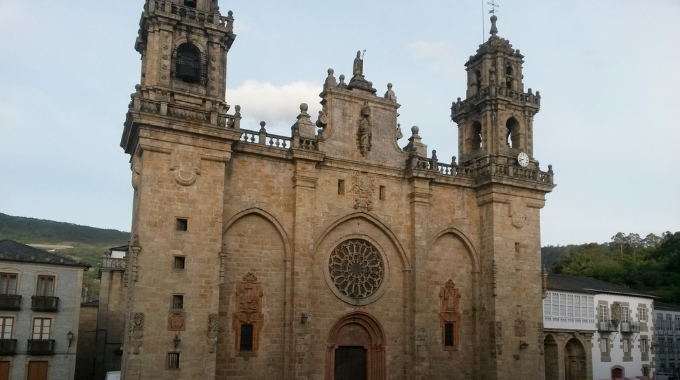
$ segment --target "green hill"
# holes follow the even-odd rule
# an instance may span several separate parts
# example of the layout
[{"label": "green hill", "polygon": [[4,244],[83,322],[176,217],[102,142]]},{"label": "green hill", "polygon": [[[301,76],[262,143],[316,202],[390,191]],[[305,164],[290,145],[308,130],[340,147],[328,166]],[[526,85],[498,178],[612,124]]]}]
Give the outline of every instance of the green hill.
[{"label": "green hill", "polygon": [[95,300],[98,294],[99,284],[97,277],[97,269],[100,263],[102,254],[110,248],[127,244],[130,236],[129,232],[124,232],[111,229],[103,229],[61,222],[8,215],[0,212],[0,240],[7,239],[16,241],[25,244],[34,245],[39,248],[89,264],[93,267],[84,273],[84,285],[89,289],[89,293]]}]

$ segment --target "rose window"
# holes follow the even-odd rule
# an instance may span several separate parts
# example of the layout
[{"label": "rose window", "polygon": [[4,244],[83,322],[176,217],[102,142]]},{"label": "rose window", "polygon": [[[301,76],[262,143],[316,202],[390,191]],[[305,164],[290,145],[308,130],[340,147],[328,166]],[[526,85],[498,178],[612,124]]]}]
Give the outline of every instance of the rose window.
[{"label": "rose window", "polygon": [[329,275],[336,288],[344,295],[353,299],[362,299],[372,296],[379,288],[383,281],[385,269],[385,264],[378,250],[370,243],[364,240],[356,239],[351,239],[340,244],[332,251],[329,261]]}]

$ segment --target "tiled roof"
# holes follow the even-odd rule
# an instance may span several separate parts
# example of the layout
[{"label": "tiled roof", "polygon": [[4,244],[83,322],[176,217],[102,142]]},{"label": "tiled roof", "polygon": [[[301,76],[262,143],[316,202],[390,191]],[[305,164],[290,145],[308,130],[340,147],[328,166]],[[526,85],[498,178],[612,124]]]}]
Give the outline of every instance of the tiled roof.
[{"label": "tiled roof", "polygon": [[554,290],[559,290],[586,293],[599,293],[618,294],[650,298],[657,298],[659,297],[619,285],[611,284],[603,281],[588,277],[573,276],[561,274],[549,274],[547,277],[547,288]]},{"label": "tiled roof", "polygon": [[89,267],[89,265],[36,248],[10,240],[0,240],[0,261],[30,262],[35,263],[59,265]]},{"label": "tiled roof", "polygon": [[654,304],[654,308],[657,310],[676,311],[680,311],[680,306],[655,301]]}]

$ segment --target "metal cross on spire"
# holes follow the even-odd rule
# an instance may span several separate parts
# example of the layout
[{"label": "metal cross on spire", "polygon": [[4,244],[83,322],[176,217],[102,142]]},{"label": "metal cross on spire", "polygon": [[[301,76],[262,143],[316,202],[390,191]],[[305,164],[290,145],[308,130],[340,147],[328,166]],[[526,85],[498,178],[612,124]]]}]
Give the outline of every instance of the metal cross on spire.
[{"label": "metal cross on spire", "polygon": [[495,12],[498,10],[495,8],[499,8],[499,5],[495,3],[495,0],[492,0],[489,2],[486,3],[491,6],[491,8],[488,12],[492,14],[493,15],[495,15]]}]

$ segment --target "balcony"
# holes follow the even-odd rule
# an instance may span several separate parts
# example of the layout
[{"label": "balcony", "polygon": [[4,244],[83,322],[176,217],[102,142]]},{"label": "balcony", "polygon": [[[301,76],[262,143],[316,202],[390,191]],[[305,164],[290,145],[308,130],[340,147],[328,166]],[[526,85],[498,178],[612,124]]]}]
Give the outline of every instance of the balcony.
[{"label": "balcony", "polygon": [[618,331],[617,325],[609,321],[599,321],[597,325],[598,331],[605,332],[614,332]]},{"label": "balcony", "polygon": [[15,339],[0,339],[0,356],[10,355],[14,355],[16,352],[16,346],[17,340]]},{"label": "balcony", "polygon": [[31,308],[33,311],[54,312],[58,310],[59,297],[47,296],[32,296],[32,301]]},{"label": "balcony", "polygon": [[0,294],[0,310],[19,310],[21,302],[21,295]]},{"label": "balcony", "polygon": [[630,334],[631,333],[639,333],[640,331],[640,326],[639,322],[622,322],[621,325],[621,332]]},{"label": "balcony", "polygon": [[28,342],[27,354],[32,355],[54,355],[54,348],[55,340],[51,339],[47,340],[29,339]]}]

